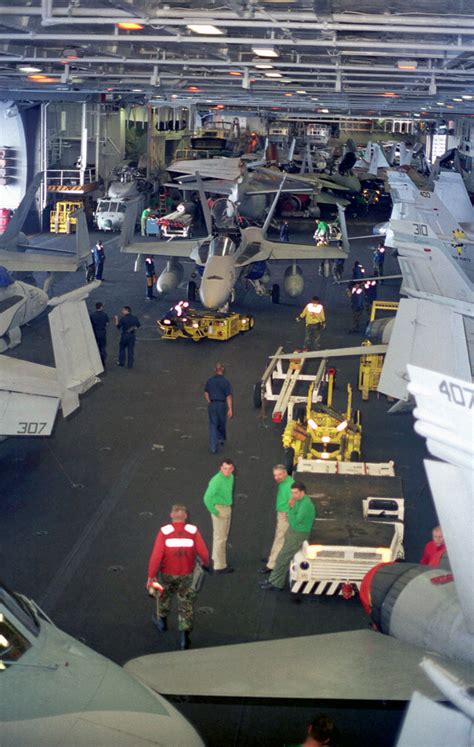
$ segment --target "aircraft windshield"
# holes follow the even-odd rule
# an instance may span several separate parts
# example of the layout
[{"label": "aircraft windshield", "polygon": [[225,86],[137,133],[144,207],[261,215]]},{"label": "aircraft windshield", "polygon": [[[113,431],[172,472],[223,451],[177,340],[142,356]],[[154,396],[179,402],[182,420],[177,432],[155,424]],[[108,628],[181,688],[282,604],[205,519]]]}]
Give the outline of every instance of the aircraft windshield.
[{"label": "aircraft windshield", "polygon": [[103,212],[109,212],[110,208],[110,202],[108,201],[99,201],[98,205],[97,210],[98,213]]},{"label": "aircraft windshield", "polygon": [[209,252],[209,256],[229,256],[235,253],[237,248],[233,241],[228,237],[224,237],[218,236],[210,242]]}]

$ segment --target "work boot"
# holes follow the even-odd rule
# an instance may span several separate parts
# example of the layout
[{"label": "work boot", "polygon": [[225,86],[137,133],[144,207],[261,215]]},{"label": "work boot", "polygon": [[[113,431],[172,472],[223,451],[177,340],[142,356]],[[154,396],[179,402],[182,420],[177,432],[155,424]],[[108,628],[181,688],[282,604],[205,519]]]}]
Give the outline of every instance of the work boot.
[{"label": "work boot", "polygon": [[167,618],[165,617],[158,616],[154,613],[152,616],[152,621],[156,628],[161,632],[166,632],[168,629],[167,622]]},{"label": "work boot", "polygon": [[190,647],[190,638],[189,631],[187,630],[183,630],[181,631],[180,632],[180,649],[183,650],[188,650]]}]

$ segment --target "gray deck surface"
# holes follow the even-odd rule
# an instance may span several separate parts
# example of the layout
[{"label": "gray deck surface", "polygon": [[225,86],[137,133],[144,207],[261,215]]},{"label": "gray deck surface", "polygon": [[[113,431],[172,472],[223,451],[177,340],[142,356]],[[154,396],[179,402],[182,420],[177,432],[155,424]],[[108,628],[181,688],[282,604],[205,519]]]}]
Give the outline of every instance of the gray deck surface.
[{"label": "gray deck surface", "polygon": [[[226,452],[237,464],[234,514],[229,541],[229,561],[237,569],[233,575],[208,577],[197,603],[192,645],[197,648],[367,628],[368,621],[357,599],[315,598],[297,604],[291,594],[262,593],[257,583],[260,558],[268,554],[274,531],[274,489],[271,467],[282,459],[281,428],[252,409],[252,390],[279,344],[289,351],[302,344],[304,328],[294,321],[303,304],[283,297],[279,306],[249,293],[237,311],[247,310],[257,318],[254,331],[227,342],[162,341],[155,322],[185,291],[180,289],[172,298],[146,303],[144,273],[133,274],[134,256],[120,254],[106,236],[105,282],[88,303],[103,300],[110,316],[128,303],[142,320],[136,347],[136,367],[131,371],[115,367],[118,338],[115,328],[109,329],[109,368],[101,383],[81,398],[81,408],[68,422],[59,417],[51,439],[9,439],[0,444],[2,535],[0,565],[5,583],[39,601],[60,627],[120,663],[145,654],[176,651],[176,620],[172,615],[169,633],[160,637],[151,623],[152,603],[145,593],[148,559],[157,530],[166,521],[172,501],[185,501],[209,545],[212,525],[201,499],[208,480],[216,472],[221,458],[208,453],[207,416],[202,389],[216,359],[224,360],[235,394],[235,418],[229,425]],[[349,744],[393,745],[403,707],[324,702],[324,693],[306,705],[283,701],[280,706],[238,698],[232,705],[183,701],[177,706],[194,722],[209,745],[277,745],[302,739],[308,719],[321,710],[334,716]],[[363,412],[363,457],[372,462],[394,459],[397,475],[403,478],[406,502],[406,555],[409,562],[418,560],[436,519],[422,464],[424,441],[414,433],[412,416],[387,416],[388,402],[374,395],[364,404],[356,390],[353,404]],[[316,262],[300,262],[307,279],[304,302],[317,292],[326,306],[327,326],[322,336],[322,347],[352,345],[361,342],[362,336],[347,334],[352,318],[344,288],[318,276]],[[24,330],[24,342],[12,355],[48,365],[53,361],[47,321],[43,315]],[[334,406],[344,406],[346,381],[357,381],[357,364],[349,359],[335,362],[338,372]],[[344,276],[348,277],[355,258],[371,269],[370,241],[360,241],[354,248]],[[64,292],[82,284],[83,272],[61,278],[54,293]],[[396,300],[397,281],[388,281],[380,290],[379,299]],[[272,281],[281,280],[287,262],[272,266]],[[366,235],[368,225],[349,225],[349,234]],[[399,270],[395,260],[387,256],[385,274]],[[193,266],[185,264],[185,279]],[[155,262],[160,272],[165,261]],[[345,675],[350,678],[350,660]]]}]

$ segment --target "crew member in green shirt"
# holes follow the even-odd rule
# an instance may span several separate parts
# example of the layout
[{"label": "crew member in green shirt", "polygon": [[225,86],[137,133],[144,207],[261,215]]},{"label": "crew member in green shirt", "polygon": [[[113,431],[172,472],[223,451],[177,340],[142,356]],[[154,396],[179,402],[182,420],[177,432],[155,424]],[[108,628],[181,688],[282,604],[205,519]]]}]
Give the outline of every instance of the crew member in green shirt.
[{"label": "crew member in green shirt", "polygon": [[226,552],[226,547],[231,521],[233,488],[234,484],[234,463],[229,459],[225,459],[221,464],[219,471],[210,481],[204,495],[204,502],[206,507],[211,514],[213,529],[213,540],[212,555],[214,572],[220,574],[232,573],[234,569],[227,565]]},{"label": "crew member in green shirt", "polygon": [[273,469],[273,473],[274,479],[278,486],[276,498],[276,504],[277,520],[273,544],[265,566],[259,572],[265,574],[271,573],[275,565],[276,560],[283,545],[288,526],[288,514],[289,502],[291,498],[291,487],[294,481],[287,471],[284,465],[278,463]]},{"label": "crew member in green shirt", "polygon": [[306,495],[306,489],[304,484],[300,482],[293,482],[291,489],[291,497],[288,510],[288,520],[289,526],[286,533],[283,546],[276,560],[275,566],[268,580],[261,584],[261,588],[267,590],[283,590],[284,588],[290,562],[305,540],[309,538],[316,514],[314,503],[310,497]]},{"label": "crew member in green shirt", "polygon": [[146,237],[147,233],[146,226],[148,218],[152,213],[152,209],[149,207],[143,210],[141,214],[141,235]]}]

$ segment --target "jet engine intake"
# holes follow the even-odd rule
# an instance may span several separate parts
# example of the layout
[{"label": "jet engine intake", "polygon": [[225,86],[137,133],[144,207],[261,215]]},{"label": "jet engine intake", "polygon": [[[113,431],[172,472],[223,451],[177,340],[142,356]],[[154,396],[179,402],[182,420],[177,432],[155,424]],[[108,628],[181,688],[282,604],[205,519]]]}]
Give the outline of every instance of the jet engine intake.
[{"label": "jet engine intake", "polygon": [[392,333],[394,322],[394,317],[390,318],[372,320],[367,326],[366,335],[372,344],[388,344]]}]

